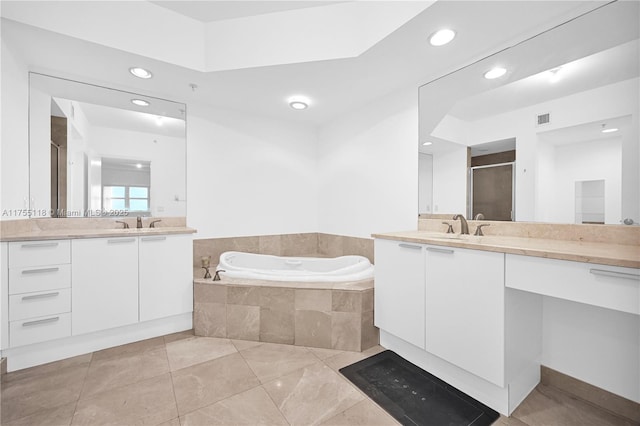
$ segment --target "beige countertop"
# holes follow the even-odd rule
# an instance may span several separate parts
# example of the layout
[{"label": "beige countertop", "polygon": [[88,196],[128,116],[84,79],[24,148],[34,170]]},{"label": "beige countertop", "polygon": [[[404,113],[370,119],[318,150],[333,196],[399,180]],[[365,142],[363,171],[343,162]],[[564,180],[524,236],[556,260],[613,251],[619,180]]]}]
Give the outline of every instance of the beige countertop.
[{"label": "beige countertop", "polygon": [[77,229],[59,229],[33,230],[24,232],[10,233],[3,233],[0,237],[0,241],[6,242],[25,241],[90,238],[139,236],[154,235],[189,234],[196,233],[195,229],[187,227],[157,227],[155,228],[149,228],[109,229],[105,228]]},{"label": "beige countertop", "polygon": [[640,246],[594,242],[572,241],[534,238],[499,236],[482,236],[449,234],[426,231],[402,231],[386,233],[372,234],[374,238],[394,240],[412,243],[416,243],[473,249],[556,259],[635,268],[640,268]]}]

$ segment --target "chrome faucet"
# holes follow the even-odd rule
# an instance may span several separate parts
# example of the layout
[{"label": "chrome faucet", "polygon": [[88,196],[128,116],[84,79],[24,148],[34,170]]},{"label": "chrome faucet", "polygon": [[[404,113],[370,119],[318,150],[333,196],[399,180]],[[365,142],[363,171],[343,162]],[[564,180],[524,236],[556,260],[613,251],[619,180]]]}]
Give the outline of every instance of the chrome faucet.
[{"label": "chrome faucet", "polygon": [[460,219],[461,223],[461,234],[469,234],[469,230],[467,221],[464,216],[460,214],[457,214],[453,216],[453,220],[457,220]]}]

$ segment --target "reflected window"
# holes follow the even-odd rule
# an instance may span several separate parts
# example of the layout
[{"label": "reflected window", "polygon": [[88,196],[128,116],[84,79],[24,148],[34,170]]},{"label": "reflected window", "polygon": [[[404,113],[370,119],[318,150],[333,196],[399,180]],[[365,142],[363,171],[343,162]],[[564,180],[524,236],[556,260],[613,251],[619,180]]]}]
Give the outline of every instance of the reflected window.
[{"label": "reflected window", "polygon": [[120,186],[103,186],[103,205],[105,210],[126,210],[130,212],[141,213],[149,212],[149,187]]}]

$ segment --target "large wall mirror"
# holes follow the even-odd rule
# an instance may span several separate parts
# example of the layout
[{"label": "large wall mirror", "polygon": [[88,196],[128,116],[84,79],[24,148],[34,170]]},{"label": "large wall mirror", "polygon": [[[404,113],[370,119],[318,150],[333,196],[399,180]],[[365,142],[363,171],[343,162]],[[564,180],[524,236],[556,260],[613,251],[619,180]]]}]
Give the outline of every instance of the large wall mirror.
[{"label": "large wall mirror", "polygon": [[[481,213],[489,220],[508,220],[565,223],[582,223],[627,224],[640,222],[639,74],[640,62],[639,25],[640,3],[619,1],[608,4],[505,50],[422,86],[419,91],[420,136],[419,141],[419,214],[464,213],[471,218]],[[495,67],[502,67],[507,71],[501,78],[487,79],[484,74]]]},{"label": "large wall mirror", "polygon": [[30,157],[30,211],[38,217],[186,216],[186,108],[183,104],[35,73],[30,73],[29,129]]}]

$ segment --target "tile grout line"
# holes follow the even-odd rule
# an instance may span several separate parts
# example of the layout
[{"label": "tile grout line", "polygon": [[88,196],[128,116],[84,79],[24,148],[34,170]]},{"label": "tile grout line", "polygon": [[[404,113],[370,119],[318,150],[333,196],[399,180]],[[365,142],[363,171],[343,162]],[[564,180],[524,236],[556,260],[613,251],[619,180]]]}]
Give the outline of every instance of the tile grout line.
[{"label": "tile grout line", "polygon": [[81,397],[84,390],[90,368],[93,362],[94,355],[95,351],[91,353],[90,359],[85,373],[82,386],[75,402],[73,413],[70,420],[69,425],[73,424],[73,420],[74,420]]}]

